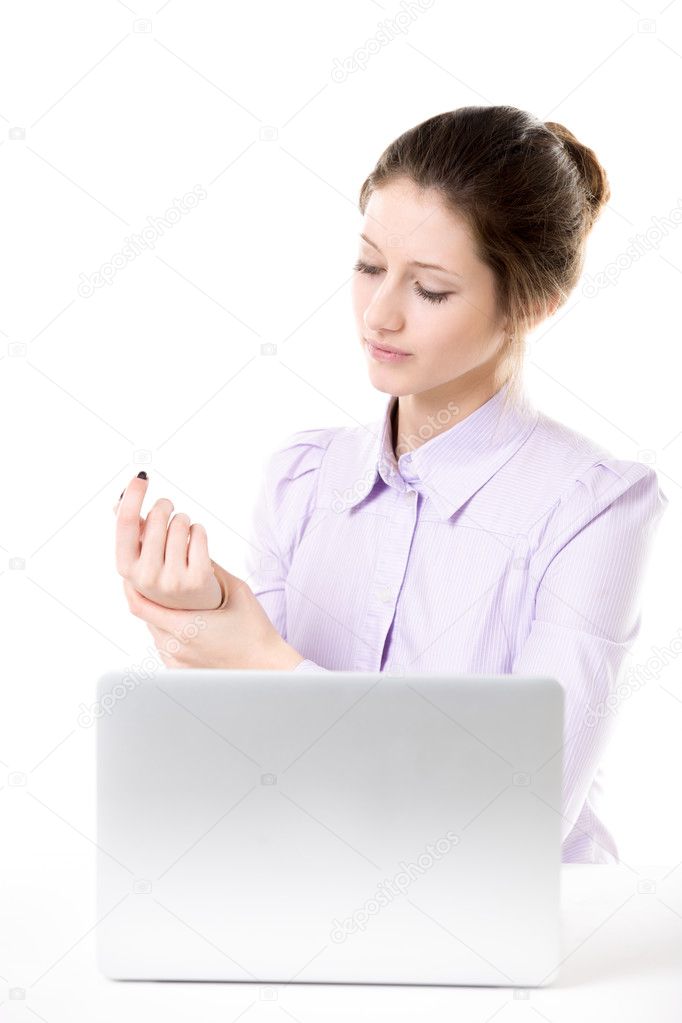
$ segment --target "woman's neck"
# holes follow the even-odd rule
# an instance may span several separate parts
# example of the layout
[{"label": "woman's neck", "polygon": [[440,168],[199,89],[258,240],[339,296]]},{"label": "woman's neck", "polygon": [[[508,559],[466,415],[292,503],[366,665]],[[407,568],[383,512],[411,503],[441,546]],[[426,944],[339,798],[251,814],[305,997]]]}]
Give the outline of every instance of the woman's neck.
[{"label": "woman's neck", "polygon": [[449,429],[466,418],[493,397],[502,385],[490,379],[481,384],[449,397],[442,389],[440,395],[430,394],[407,395],[396,398],[391,416],[392,444],[396,460],[405,452],[414,450],[435,436]]}]

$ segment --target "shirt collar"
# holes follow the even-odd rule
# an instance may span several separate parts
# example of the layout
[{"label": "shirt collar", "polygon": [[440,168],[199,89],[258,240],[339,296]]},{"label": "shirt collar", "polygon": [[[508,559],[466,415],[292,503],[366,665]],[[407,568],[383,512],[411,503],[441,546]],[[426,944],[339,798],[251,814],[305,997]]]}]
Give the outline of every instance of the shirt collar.
[{"label": "shirt collar", "polygon": [[[386,401],[381,419],[368,427],[363,444],[359,464],[348,465],[348,485],[353,495],[343,503],[345,508],[353,507],[368,499],[380,477],[386,485],[400,491],[414,489],[430,498],[440,519],[447,520],[512,457],[530,434],[537,422],[538,413],[521,384],[515,395],[510,394],[506,408],[504,402],[509,386],[507,381],[490,399],[469,415],[427,440],[414,450],[403,452],[397,461],[392,446],[392,416],[398,397],[391,395]],[[361,489],[357,487],[358,467],[365,485]],[[443,415],[451,414],[445,409]]]}]

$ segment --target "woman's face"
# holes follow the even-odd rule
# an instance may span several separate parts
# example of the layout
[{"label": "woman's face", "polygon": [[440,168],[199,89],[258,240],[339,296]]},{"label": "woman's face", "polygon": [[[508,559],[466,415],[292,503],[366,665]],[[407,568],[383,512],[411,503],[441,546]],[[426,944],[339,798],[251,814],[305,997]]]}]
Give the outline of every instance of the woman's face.
[{"label": "woman's face", "polygon": [[[353,306],[358,333],[367,357],[371,382],[377,389],[393,395],[416,394],[446,385],[468,374],[467,380],[492,378],[502,350],[508,343],[503,323],[495,319],[494,273],[476,257],[472,240],[463,221],[444,208],[435,191],[422,192],[407,178],[377,188],[367,204],[362,232],[368,240],[359,238],[359,257],[352,283]],[[408,353],[410,357],[393,361],[376,361],[366,342],[382,343]],[[442,270],[417,266],[417,262],[440,265]]]}]

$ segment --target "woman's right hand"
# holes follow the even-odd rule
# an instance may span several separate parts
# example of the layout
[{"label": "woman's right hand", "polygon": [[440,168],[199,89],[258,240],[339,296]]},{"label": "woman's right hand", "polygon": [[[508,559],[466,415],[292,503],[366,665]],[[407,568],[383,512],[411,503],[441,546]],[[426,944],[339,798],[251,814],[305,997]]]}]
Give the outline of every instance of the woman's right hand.
[{"label": "woman's right hand", "polygon": [[156,501],[145,519],[140,514],[144,497],[147,491],[148,479],[138,477],[131,480],[114,510],[117,516],[115,549],[117,571],[138,592],[150,600],[167,608],[186,610],[214,610],[222,605],[223,592],[208,551],[206,530],[199,523],[190,524],[189,516],[183,513],[175,515],[168,523],[174,507],[170,499],[162,498]]}]

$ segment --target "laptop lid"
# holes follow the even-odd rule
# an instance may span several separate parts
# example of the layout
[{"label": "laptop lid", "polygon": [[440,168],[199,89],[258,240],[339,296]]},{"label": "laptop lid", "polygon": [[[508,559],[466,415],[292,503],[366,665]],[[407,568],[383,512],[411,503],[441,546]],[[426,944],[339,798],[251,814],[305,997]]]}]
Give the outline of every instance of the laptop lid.
[{"label": "laptop lid", "polygon": [[540,986],[552,982],[560,955],[559,906],[563,691],[556,679],[507,675],[458,677],[442,673],[340,672],[309,674],[206,669],[161,671],[142,681],[122,671],[107,672],[97,680],[97,960],[102,973],[120,979],[330,982]]}]

